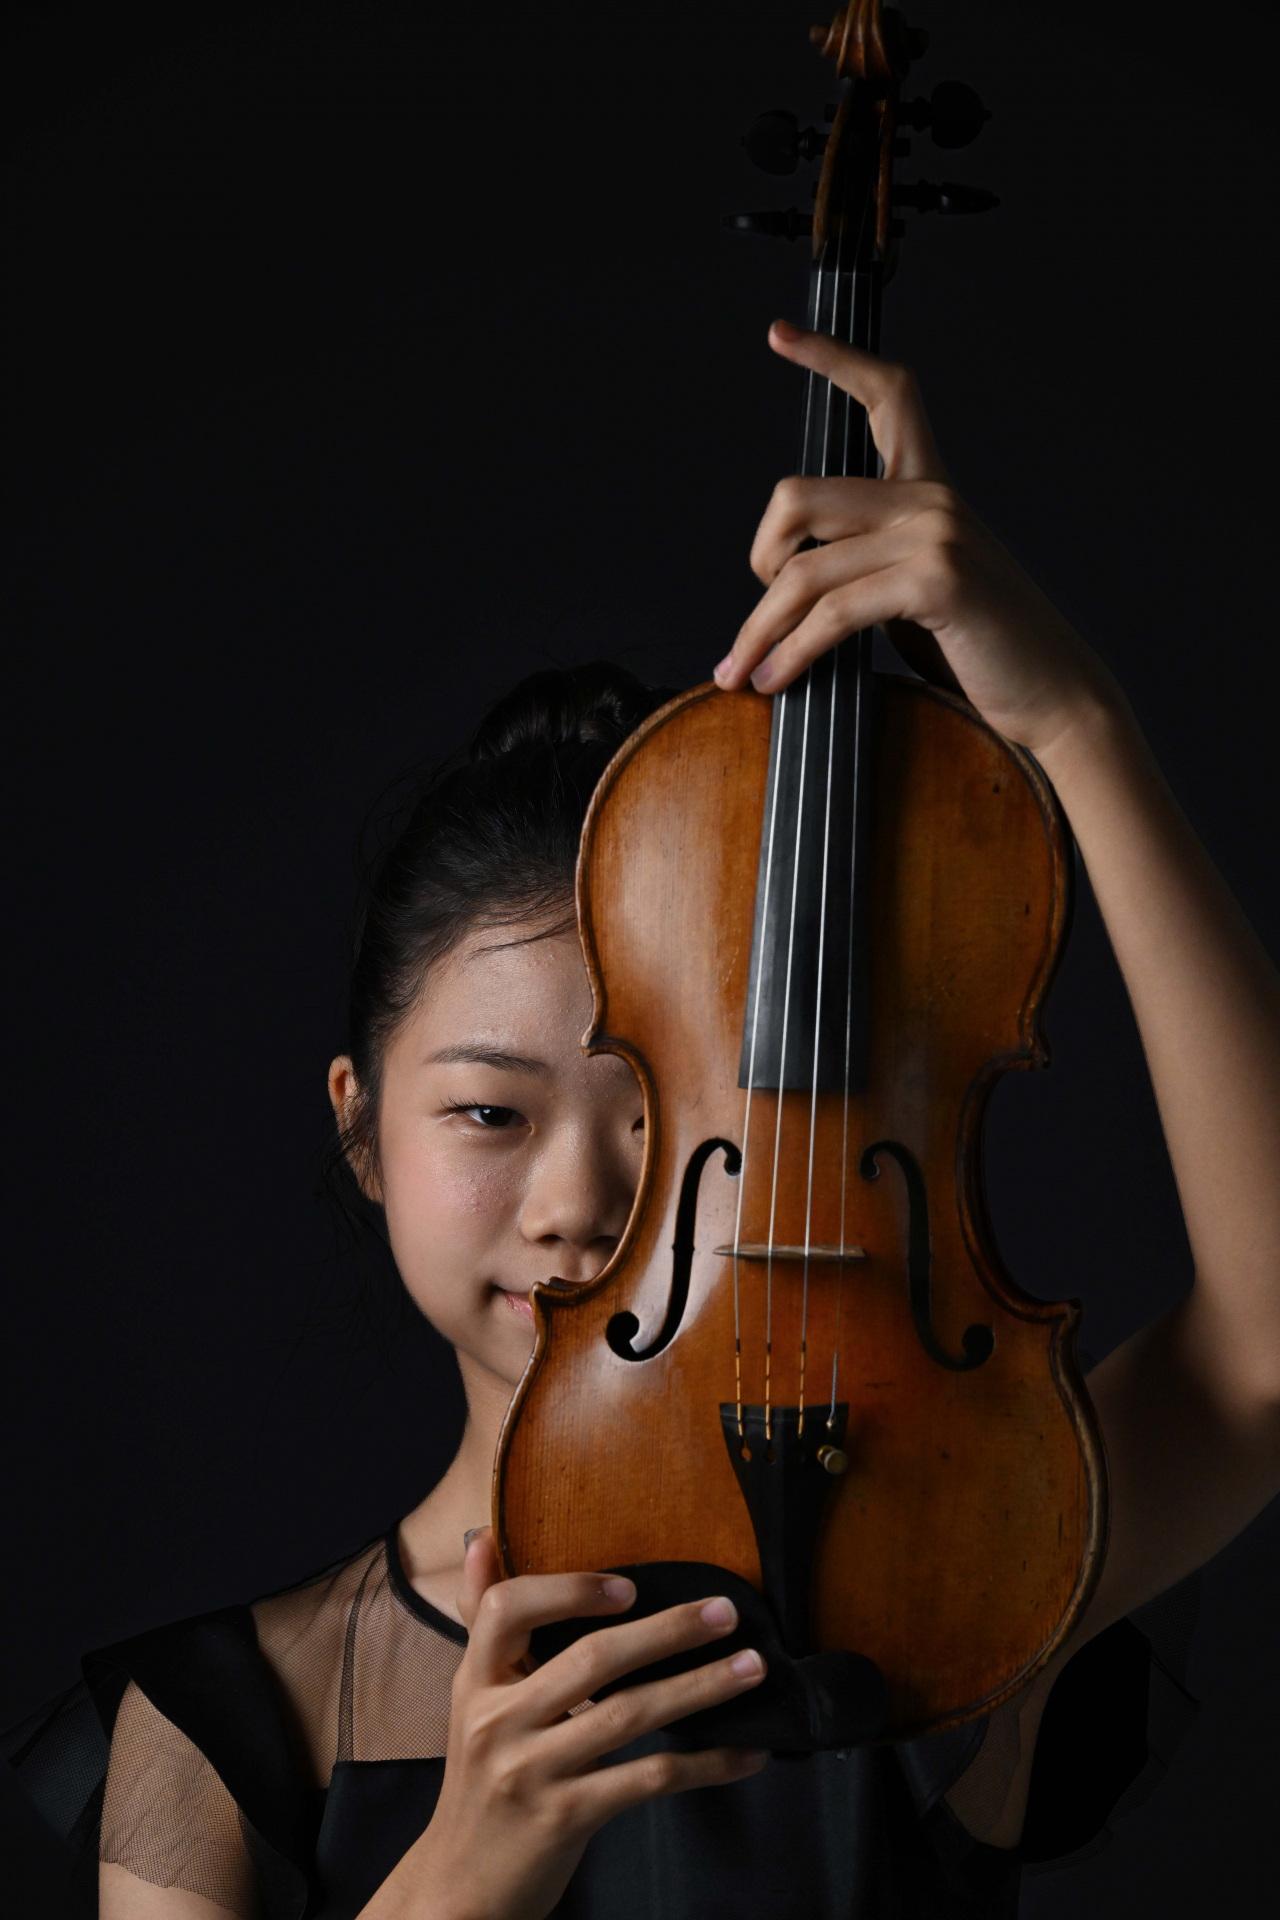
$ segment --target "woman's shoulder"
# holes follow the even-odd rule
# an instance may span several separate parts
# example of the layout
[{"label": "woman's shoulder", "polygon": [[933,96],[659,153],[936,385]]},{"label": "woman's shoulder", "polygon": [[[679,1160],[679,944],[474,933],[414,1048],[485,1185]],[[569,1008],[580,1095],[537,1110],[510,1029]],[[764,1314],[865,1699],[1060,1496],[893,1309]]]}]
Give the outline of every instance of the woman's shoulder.
[{"label": "woman's shoulder", "polygon": [[380,1537],[325,1568],[253,1602],[249,1609],[258,1653],[271,1675],[296,1762],[308,1788],[325,1787],[342,1746],[344,1697],[352,1693],[356,1641],[364,1613],[367,1639],[367,1596],[385,1580],[386,1542]]},{"label": "woman's shoulder", "polygon": [[372,1576],[376,1580],[386,1561],[386,1541],[381,1535],[336,1562],[253,1601],[249,1608],[258,1648],[279,1677],[341,1666],[346,1635],[353,1618],[358,1622],[362,1599]]},{"label": "woman's shoulder", "polygon": [[163,1775],[176,1781],[184,1770],[209,1768],[240,1806],[252,1805],[256,1814],[288,1847],[296,1835],[297,1742],[290,1737],[288,1699],[280,1690],[278,1671],[308,1652],[313,1674],[342,1660],[341,1626],[350,1613],[347,1597],[385,1550],[381,1537],[254,1603],[227,1606],[160,1625],[83,1655],[81,1680],[0,1735],[0,1752],[45,1820],[77,1854],[89,1846],[100,1821],[113,1751],[119,1775],[127,1749],[145,1772],[144,1753],[149,1751]]},{"label": "woman's shoulder", "polygon": [[395,1529],[340,1563],[255,1603],[251,1610],[260,1654],[272,1674],[308,1785],[324,1787],[338,1762],[436,1758],[445,1752],[453,1678],[465,1647],[465,1631],[413,1590],[401,1562]]}]

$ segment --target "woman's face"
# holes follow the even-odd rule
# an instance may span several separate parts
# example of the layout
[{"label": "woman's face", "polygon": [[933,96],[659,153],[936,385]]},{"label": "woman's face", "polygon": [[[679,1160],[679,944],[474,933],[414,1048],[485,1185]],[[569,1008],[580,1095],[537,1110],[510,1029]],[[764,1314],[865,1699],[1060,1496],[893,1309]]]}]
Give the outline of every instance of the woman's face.
[{"label": "woman's face", "polygon": [[[536,1280],[589,1281],[605,1266],[626,1225],[639,1174],[643,1148],[643,1102],[632,1070],[614,1056],[585,1057],[580,1043],[591,1017],[591,996],[576,935],[530,938],[538,929],[505,928],[474,931],[431,972],[420,1004],[395,1036],[385,1055],[378,1127],[380,1167],[376,1184],[400,1275],[421,1311],[458,1350],[466,1376],[476,1366],[510,1389],[517,1381],[533,1347],[530,1290]],[[350,1062],[339,1059],[331,1070],[329,1090],[339,1111],[352,1090]]]}]

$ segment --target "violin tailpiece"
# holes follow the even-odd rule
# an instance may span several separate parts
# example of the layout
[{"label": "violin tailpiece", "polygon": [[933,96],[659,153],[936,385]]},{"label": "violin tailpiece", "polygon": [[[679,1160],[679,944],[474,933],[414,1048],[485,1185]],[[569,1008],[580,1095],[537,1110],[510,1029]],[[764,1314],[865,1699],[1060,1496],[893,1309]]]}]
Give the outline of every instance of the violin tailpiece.
[{"label": "violin tailpiece", "polygon": [[758,1550],[764,1594],[774,1613],[786,1650],[797,1659],[813,1651],[810,1623],[810,1587],[818,1533],[826,1503],[836,1480],[847,1464],[844,1441],[848,1418],[848,1403],[838,1403],[827,1412],[790,1407],[742,1406],[741,1413],[734,1402],[720,1405],[721,1424],[731,1463],[750,1515]]}]

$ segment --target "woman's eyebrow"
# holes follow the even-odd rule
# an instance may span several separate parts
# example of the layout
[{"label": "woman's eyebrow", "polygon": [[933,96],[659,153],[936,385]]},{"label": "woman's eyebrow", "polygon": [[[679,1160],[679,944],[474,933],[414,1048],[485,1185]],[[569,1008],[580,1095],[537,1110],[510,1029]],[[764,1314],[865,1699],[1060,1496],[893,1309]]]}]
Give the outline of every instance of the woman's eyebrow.
[{"label": "woman's eyebrow", "polygon": [[428,1056],[428,1064],[473,1064],[489,1066],[496,1069],[534,1075],[544,1074],[549,1071],[547,1063],[505,1050],[476,1043],[463,1042],[443,1048]]}]

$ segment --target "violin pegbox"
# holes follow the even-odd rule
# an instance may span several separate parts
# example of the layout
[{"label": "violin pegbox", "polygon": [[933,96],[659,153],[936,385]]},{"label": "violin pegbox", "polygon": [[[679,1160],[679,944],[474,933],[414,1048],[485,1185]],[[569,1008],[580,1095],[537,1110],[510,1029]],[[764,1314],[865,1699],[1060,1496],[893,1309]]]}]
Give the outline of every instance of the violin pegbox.
[{"label": "violin pegbox", "polygon": [[974,89],[959,81],[938,82],[930,97],[903,101],[899,92],[913,61],[926,51],[929,36],[879,0],[852,0],[826,25],[811,28],[810,39],[824,57],[832,59],[843,89],[840,102],[826,110],[831,132],[801,126],[797,114],[778,108],[759,115],[742,139],[751,163],[775,177],[793,175],[802,164],[823,161],[812,216],[795,207],[727,216],[724,224],[736,231],[792,240],[811,236],[815,261],[829,244],[851,239],[860,258],[878,260],[886,278],[893,265],[893,243],[905,231],[899,209],[961,215],[989,211],[1000,203],[986,190],[956,183],[919,181],[895,185],[893,162],[909,155],[910,143],[899,130],[928,131],[936,146],[950,151],[972,143],[992,115]]}]

